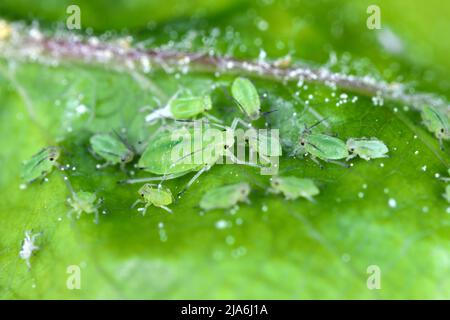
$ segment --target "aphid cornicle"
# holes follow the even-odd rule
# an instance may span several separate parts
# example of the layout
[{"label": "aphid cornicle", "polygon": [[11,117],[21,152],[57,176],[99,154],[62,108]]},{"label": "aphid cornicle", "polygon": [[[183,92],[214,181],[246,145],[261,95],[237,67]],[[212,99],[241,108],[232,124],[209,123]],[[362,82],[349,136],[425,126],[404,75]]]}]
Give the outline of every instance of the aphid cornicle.
[{"label": "aphid cornicle", "polygon": [[318,188],[315,184],[313,180],[304,178],[299,178],[292,176],[282,177],[278,176],[271,179],[271,187],[268,192],[276,193],[280,193],[284,194],[286,200],[294,200],[300,197],[303,197],[314,203],[313,196],[318,195],[320,192]]},{"label": "aphid cornicle", "polygon": [[389,150],[386,145],[382,141],[375,138],[349,138],[346,143],[349,153],[350,153],[346,160],[349,160],[357,156],[367,161],[372,159],[379,158],[383,158],[388,157],[387,154]]},{"label": "aphid cornicle", "polygon": [[30,260],[34,252],[35,251],[39,250],[39,248],[35,243],[37,237],[41,235],[41,233],[39,233],[33,234],[32,231],[25,231],[25,237],[23,241],[22,242],[21,251],[20,249],[19,255],[21,259],[25,260],[26,264],[29,270],[31,266]]},{"label": "aphid cornicle", "polygon": [[181,96],[177,93],[171,98],[163,108],[158,109],[154,110],[144,118],[147,123],[152,123],[159,119],[168,119],[181,120],[190,119],[195,117],[201,114],[205,114],[207,116],[206,112],[212,109],[212,104],[211,99],[209,95],[199,95],[201,96],[187,95],[185,94]]},{"label": "aphid cornicle", "polygon": [[258,93],[255,87],[249,79],[241,77],[238,77],[233,81],[231,89],[232,96],[233,98],[241,109],[251,120],[255,120],[259,118],[261,113],[261,105]]},{"label": "aphid cornicle", "polygon": [[113,134],[109,133],[99,133],[94,135],[90,139],[90,144],[92,152],[107,161],[104,164],[98,167],[104,167],[110,165],[114,165],[119,164],[123,170],[126,164],[133,160],[134,154],[133,148],[117,133]]},{"label": "aphid cornicle", "polygon": [[173,197],[170,189],[166,188],[153,184],[145,184],[140,188],[138,192],[141,198],[136,201],[132,206],[133,207],[140,203],[144,203],[144,207],[140,210],[144,216],[149,206],[153,206],[161,208],[165,210],[170,213],[173,211],[166,206],[171,204],[173,200]]},{"label": "aphid cornicle", "polygon": [[98,210],[101,204],[101,199],[98,199],[95,193],[88,192],[84,191],[80,191],[76,192],[72,191],[72,197],[67,200],[68,204],[73,208],[68,212],[68,216],[70,217],[75,213],[78,220],[82,213],[90,214],[94,214],[94,222],[98,223],[99,218],[99,214]]},{"label": "aphid cornicle", "polygon": [[421,112],[421,116],[424,124],[430,132],[434,133],[436,137],[439,141],[441,148],[443,148],[443,140],[450,140],[450,121],[448,117],[445,113],[438,109],[430,106],[425,106]]},{"label": "aphid cornicle", "polygon": [[25,181],[28,185],[34,181],[44,177],[49,174],[54,167],[59,165],[57,161],[60,156],[60,147],[48,147],[43,149],[39,152],[31,157],[31,159],[25,162],[22,169],[21,179]]},{"label": "aphid cornicle", "polygon": [[236,184],[224,186],[212,189],[205,193],[202,198],[199,204],[200,208],[204,210],[223,209],[231,208],[240,202],[249,202],[248,197],[251,190],[249,183],[242,182]]}]

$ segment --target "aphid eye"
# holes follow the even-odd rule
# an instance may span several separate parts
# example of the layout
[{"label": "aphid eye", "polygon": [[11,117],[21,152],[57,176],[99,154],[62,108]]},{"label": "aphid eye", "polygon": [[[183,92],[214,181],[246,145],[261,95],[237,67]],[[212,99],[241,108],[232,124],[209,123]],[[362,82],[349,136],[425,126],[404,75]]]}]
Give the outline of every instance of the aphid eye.
[{"label": "aphid eye", "polygon": [[125,158],[121,158],[121,162],[125,162]]},{"label": "aphid eye", "polygon": [[54,158],[52,157],[48,159],[51,161],[54,161]]},{"label": "aphid eye", "polygon": [[303,146],[306,144],[304,143],[306,142],[302,141],[299,143]]},{"label": "aphid eye", "polygon": [[445,129],[444,131],[444,128],[441,128],[440,131],[442,133],[444,133]]},{"label": "aphid eye", "polygon": [[141,193],[141,197],[144,197],[144,195],[145,194]]},{"label": "aphid eye", "polygon": [[274,185],[277,186],[279,186],[279,182],[278,181],[274,181]]},{"label": "aphid eye", "polygon": [[353,152],[355,151],[355,148],[350,148],[350,151]]},{"label": "aphid eye", "polygon": [[224,149],[228,149],[229,146],[228,145],[224,145]]}]

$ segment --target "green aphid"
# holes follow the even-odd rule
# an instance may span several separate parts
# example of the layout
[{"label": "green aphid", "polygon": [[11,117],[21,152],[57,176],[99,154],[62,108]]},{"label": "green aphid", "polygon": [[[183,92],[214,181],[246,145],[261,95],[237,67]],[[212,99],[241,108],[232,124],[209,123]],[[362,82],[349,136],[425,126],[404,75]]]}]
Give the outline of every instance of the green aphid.
[{"label": "green aphid", "polygon": [[97,198],[96,194],[91,192],[81,191],[76,192],[72,191],[72,197],[67,200],[68,204],[71,206],[71,210],[67,213],[70,218],[73,214],[76,214],[76,218],[79,219],[82,213],[90,214],[94,214],[94,222],[98,224],[99,218],[99,214],[98,210],[103,200]]},{"label": "green aphid", "polygon": [[445,194],[444,192],[443,196],[450,204],[450,185],[447,185],[445,189]]},{"label": "green aphid", "polygon": [[230,208],[241,202],[249,203],[248,196],[251,190],[251,189],[248,183],[243,182],[231,185],[224,186],[212,189],[205,193],[202,198],[199,204],[200,208],[204,210],[222,209],[226,209]]},{"label": "green aphid", "polygon": [[201,96],[186,95],[179,97],[176,93],[168,102],[165,107],[158,109],[154,110],[144,118],[147,123],[152,123],[159,119],[170,119],[181,120],[190,119],[195,117],[201,114],[205,114],[207,116],[206,112],[212,109],[212,103],[211,99],[209,95],[199,95]]},{"label": "green aphid", "polygon": [[326,162],[330,162],[339,164],[343,164],[335,160],[344,159],[348,157],[348,151],[345,142],[338,138],[334,137],[324,134],[311,133],[304,136],[300,138],[299,146],[294,150],[294,153],[304,152],[310,155],[313,161],[320,165],[316,158],[318,158]]},{"label": "green aphid", "polygon": [[60,156],[60,147],[48,147],[43,149],[39,152],[37,154],[33,155],[31,159],[27,161],[23,164],[21,179],[25,181],[28,185],[36,180],[43,178],[50,173],[54,166],[59,166],[57,161]]},{"label": "green aphid", "polygon": [[349,160],[357,156],[367,161],[372,159],[379,158],[383,158],[388,157],[386,154],[389,150],[386,145],[382,141],[375,138],[351,138],[347,140],[347,147],[350,154],[349,155],[346,160]]},{"label": "green aphid", "polygon": [[241,109],[251,120],[257,120],[260,116],[261,110],[261,105],[258,93],[255,87],[250,80],[246,78],[238,77],[233,82],[231,89],[232,96],[237,103]]},{"label": "green aphid", "polygon": [[90,139],[90,143],[92,152],[107,161],[102,165],[98,165],[97,168],[102,168],[107,166],[112,165],[120,164],[121,168],[124,169],[125,165],[133,160],[134,156],[134,152],[132,147],[117,133],[112,134],[110,133],[100,133],[93,135]]},{"label": "green aphid", "polygon": [[329,135],[312,133],[311,129],[320,123],[319,122],[310,127],[305,127],[300,136],[299,145],[294,149],[293,154],[305,153],[311,156],[311,159],[315,162],[320,165],[316,159],[316,157],[326,162],[330,162],[346,166],[346,165],[335,160],[346,159],[349,155],[348,150],[345,142],[338,138]]},{"label": "green aphid", "polygon": [[[160,132],[148,146],[139,160],[138,167],[146,171],[161,176],[155,177],[131,179],[119,182],[122,183],[139,183],[143,182],[174,179],[192,172],[197,172],[180,193],[182,193],[194,183],[201,174],[209,170],[217,161],[225,156],[229,157],[234,163],[260,167],[257,165],[241,161],[232,154],[233,147],[235,143],[234,135],[234,131],[240,119],[235,119],[230,127],[224,127],[224,131],[214,129],[218,135],[208,135],[206,129],[203,131],[202,140],[200,145],[194,144],[195,136],[194,129],[186,129],[183,132],[193,139],[186,139],[182,134],[177,138],[173,137],[174,132]],[[174,156],[174,150],[188,150],[185,154],[179,156]]]},{"label": "green aphid", "polygon": [[441,149],[443,145],[442,140],[450,140],[450,121],[447,115],[443,112],[433,107],[429,106],[425,106],[421,112],[421,116],[424,124],[430,132],[434,133],[439,140]]},{"label": "green aphid", "polygon": [[161,187],[160,185],[150,184],[145,184],[140,188],[138,192],[141,198],[136,201],[132,206],[133,207],[140,203],[144,203],[144,207],[139,209],[144,216],[149,206],[153,206],[161,208],[165,210],[170,213],[173,211],[166,206],[171,204],[173,200],[173,197],[170,189]]},{"label": "green aphid", "polygon": [[273,177],[271,180],[271,189],[269,189],[269,192],[276,193],[280,193],[284,194],[286,200],[294,200],[300,197],[304,197],[310,201],[314,202],[313,196],[318,195],[320,192],[318,188],[315,184],[313,180],[304,178],[299,178],[292,176],[286,177]]}]

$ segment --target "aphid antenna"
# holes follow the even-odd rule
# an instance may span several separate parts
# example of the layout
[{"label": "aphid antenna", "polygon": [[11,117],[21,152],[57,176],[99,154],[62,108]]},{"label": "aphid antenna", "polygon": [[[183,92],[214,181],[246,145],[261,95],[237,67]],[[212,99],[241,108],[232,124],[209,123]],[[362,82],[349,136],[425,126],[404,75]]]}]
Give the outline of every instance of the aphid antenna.
[{"label": "aphid antenna", "polygon": [[323,122],[324,122],[330,117],[326,117],[324,118],[320,120],[319,120],[312,125],[308,127],[305,123],[306,132],[307,131],[312,131],[310,130],[317,126]]},{"label": "aphid antenna", "polygon": [[273,113],[278,111],[278,109],[273,109],[275,110],[266,111],[261,113],[262,117],[263,115],[264,117],[269,115]]},{"label": "aphid antenna", "polygon": [[112,130],[112,131],[127,148],[134,153],[136,153],[136,151],[133,145],[129,143],[129,141],[125,138],[115,129]]},{"label": "aphid antenna", "polygon": [[226,97],[231,101],[235,103],[243,114],[246,114],[244,109],[240,103],[229,94],[226,90],[224,85],[221,85],[220,88],[223,92]]}]

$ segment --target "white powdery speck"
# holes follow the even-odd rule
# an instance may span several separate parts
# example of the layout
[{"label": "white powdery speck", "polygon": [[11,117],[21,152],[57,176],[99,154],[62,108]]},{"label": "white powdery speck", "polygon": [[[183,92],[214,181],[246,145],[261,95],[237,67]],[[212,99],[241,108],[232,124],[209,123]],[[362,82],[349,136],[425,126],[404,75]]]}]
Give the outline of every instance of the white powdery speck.
[{"label": "white powdery speck", "polygon": [[76,110],[77,114],[81,115],[82,114],[86,113],[88,110],[88,108],[83,104],[81,104],[77,106],[75,110]]},{"label": "white powdery speck", "polygon": [[404,46],[400,38],[391,30],[387,28],[384,28],[377,33],[377,37],[379,42],[383,47],[385,50],[391,53],[400,53],[404,50]]},{"label": "white powdery speck", "polygon": [[224,220],[221,220],[217,221],[215,225],[217,229],[224,229],[228,227],[228,222]]},{"label": "white powdery speck", "polygon": [[391,197],[388,201],[388,203],[389,207],[394,208],[396,208],[397,204],[396,200],[392,198]]}]

